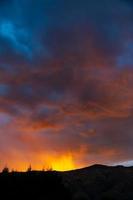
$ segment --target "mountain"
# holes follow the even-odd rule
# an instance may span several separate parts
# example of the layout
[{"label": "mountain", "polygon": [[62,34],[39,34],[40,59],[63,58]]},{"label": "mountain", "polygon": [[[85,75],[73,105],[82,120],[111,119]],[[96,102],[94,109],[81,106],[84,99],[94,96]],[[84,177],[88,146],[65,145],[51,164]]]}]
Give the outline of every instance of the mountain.
[{"label": "mountain", "polygon": [[114,167],[110,166],[98,165],[93,165],[93,166],[82,169],[65,172],[62,175],[65,186],[70,192],[73,200],[119,200],[117,199],[124,200],[133,200],[133,167],[114,166]]},{"label": "mountain", "polygon": [[64,172],[48,171],[50,172],[40,171],[16,172],[9,173],[8,171],[3,171],[3,173],[0,173],[0,195],[1,199],[28,200],[35,200],[33,199],[40,200],[79,200],[133,200],[133,167],[127,167],[119,166],[111,167],[113,166],[96,165],[80,169]]}]

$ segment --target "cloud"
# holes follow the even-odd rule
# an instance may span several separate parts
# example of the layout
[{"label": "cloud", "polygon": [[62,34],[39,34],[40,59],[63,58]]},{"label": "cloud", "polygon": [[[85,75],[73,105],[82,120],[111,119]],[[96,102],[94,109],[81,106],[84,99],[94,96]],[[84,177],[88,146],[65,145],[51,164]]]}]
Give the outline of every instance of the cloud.
[{"label": "cloud", "polygon": [[[52,163],[52,155],[67,156],[75,168],[97,162],[108,163],[122,162],[131,159],[132,151],[132,125],[133,91],[132,87],[133,83],[132,53],[132,22],[131,18],[132,14],[131,9],[124,1],[112,1],[107,4],[107,1],[74,1],[61,2],[63,1],[45,1],[41,0],[37,1],[24,0],[20,3],[16,0],[10,4],[10,1],[2,2],[2,11],[0,17],[0,110],[4,124],[0,131],[0,146],[2,163],[7,162],[3,154],[16,160],[22,165],[27,162],[23,155],[29,156],[32,162],[46,161],[45,152],[48,156]],[[14,166],[10,158],[9,165]]]}]

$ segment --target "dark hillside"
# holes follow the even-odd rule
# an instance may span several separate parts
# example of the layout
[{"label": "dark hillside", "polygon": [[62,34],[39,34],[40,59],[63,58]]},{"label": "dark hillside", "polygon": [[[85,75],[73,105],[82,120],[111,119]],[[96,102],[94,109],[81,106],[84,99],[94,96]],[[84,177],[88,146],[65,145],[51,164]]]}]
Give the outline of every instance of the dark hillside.
[{"label": "dark hillside", "polygon": [[95,165],[90,167],[82,169],[66,172],[63,175],[64,182],[71,192],[73,199],[78,200],[83,200],[81,199],[88,200],[119,200],[117,199],[124,200],[133,200],[133,167],[125,167],[121,166],[111,167],[100,165]]},{"label": "dark hillside", "polygon": [[3,200],[9,199],[13,200],[17,200],[21,199],[26,200],[35,200],[33,199],[40,200],[50,200],[54,199],[65,200],[71,199],[69,195],[69,193],[65,188],[62,183],[62,179],[60,175],[56,172],[34,172],[16,173],[18,172],[12,173],[1,173],[0,176],[0,194]]},{"label": "dark hillside", "polygon": [[33,171],[22,173],[13,172],[11,173],[5,172],[0,174],[0,194],[2,198],[0,199],[4,200],[9,199],[17,200],[22,199],[27,200],[55,200],[53,199],[62,200],[120,200],[133,200],[133,167],[125,167],[121,166],[111,167],[100,165],[95,165],[90,167],[66,172],[59,172],[51,171],[47,172],[37,171]]}]

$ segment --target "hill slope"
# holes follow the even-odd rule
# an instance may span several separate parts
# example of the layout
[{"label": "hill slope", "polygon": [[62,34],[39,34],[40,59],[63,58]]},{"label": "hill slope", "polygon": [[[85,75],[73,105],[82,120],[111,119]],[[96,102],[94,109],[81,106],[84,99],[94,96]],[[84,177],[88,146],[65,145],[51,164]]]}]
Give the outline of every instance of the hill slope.
[{"label": "hill slope", "polygon": [[64,172],[63,176],[63,180],[66,187],[71,191],[72,197],[73,199],[78,200],[119,200],[117,199],[126,200],[133,200],[133,167],[125,167],[121,166],[111,167],[100,165],[95,165],[90,167],[82,169],[72,171],[68,172]]},{"label": "hill slope", "polygon": [[63,185],[61,176],[56,172],[52,171],[48,172],[36,171],[29,171],[31,172],[18,173],[20,172],[6,173],[1,173],[0,176],[0,199],[7,200],[11,199],[16,200],[55,200],[53,199],[62,200],[66,200],[71,199],[69,192]]},{"label": "hill slope", "polygon": [[66,172],[53,172],[55,171],[47,172],[41,172],[33,171],[22,173],[15,172],[11,173],[0,173],[0,197],[5,200],[8,199],[12,199],[16,200],[21,199],[30,200],[55,200],[53,199],[62,200],[119,200],[117,199],[124,200],[133,200],[133,167],[122,167],[124,166],[111,167],[100,165],[95,165],[90,167]]}]

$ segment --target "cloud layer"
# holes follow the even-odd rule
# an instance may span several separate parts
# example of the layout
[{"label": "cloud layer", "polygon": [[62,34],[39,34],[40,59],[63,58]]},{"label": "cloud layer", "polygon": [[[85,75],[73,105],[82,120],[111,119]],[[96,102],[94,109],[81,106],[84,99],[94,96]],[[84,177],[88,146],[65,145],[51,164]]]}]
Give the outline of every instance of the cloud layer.
[{"label": "cloud layer", "polygon": [[0,153],[1,166],[7,164],[11,167],[20,169],[24,169],[30,161],[34,168],[39,168],[44,164],[52,166],[57,169],[64,169],[62,163],[67,161],[66,169],[76,168],[94,163],[100,163],[113,164],[132,160],[133,130],[133,63],[132,59],[133,53],[133,42],[132,15],[133,7],[131,1],[118,0],[106,1],[90,0],[74,1],[49,0],[45,1],[41,0],[36,1],[28,0],[7,0],[0,2]]}]

